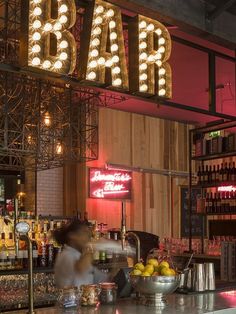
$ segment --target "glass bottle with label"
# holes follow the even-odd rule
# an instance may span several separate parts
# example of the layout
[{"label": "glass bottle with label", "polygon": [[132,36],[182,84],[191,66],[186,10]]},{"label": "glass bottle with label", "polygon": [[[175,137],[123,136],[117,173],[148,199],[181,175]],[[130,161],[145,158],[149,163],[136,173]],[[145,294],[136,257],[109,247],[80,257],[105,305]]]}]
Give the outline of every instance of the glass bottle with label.
[{"label": "glass bottle with label", "polygon": [[33,267],[38,267],[38,247],[35,236],[35,232],[33,232],[32,235],[32,247],[33,263]]}]

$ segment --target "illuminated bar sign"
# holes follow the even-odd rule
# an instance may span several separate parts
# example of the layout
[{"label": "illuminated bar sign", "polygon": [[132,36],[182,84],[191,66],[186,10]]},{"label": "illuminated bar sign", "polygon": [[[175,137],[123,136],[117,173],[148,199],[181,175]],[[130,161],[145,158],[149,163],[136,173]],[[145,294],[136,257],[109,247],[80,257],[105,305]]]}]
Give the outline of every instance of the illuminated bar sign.
[{"label": "illuminated bar sign", "polygon": [[108,199],[131,199],[132,177],[132,172],[128,171],[118,170],[110,170],[98,168],[89,168],[89,197],[93,198]]},{"label": "illuminated bar sign", "polygon": [[128,51],[129,73],[128,73],[121,11],[119,7],[102,0],[94,0],[90,2],[85,11],[80,43],[79,60],[76,60],[76,41],[70,29],[76,24],[76,9],[75,0],[22,0],[22,25],[20,45],[21,65],[44,71],[65,75],[71,74],[76,71],[78,79],[85,84],[103,86],[139,94],[145,96],[157,95],[164,98],[172,98],[172,83],[171,68],[168,62],[171,52],[171,40],[170,35],[166,27],[157,21],[141,15],[132,18],[128,25],[129,29],[128,39],[129,43]]}]

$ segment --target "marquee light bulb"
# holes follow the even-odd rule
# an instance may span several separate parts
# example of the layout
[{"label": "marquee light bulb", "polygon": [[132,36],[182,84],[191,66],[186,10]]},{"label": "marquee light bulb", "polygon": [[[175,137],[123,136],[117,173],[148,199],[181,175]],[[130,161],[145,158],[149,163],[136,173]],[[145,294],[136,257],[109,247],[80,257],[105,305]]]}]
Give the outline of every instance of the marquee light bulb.
[{"label": "marquee light bulb", "polygon": [[106,68],[107,67],[111,67],[113,63],[111,59],[108,59],[105,63]]},{"label": "marquee light bulb", "polygon": [[32,37],[33,39],[33,40],[37,41],[41,39],[41,34],[39,32],[35,32]]},{"label": "marquee light bulb", "polygon": [[56,153],[59,155],[63,153],[63,151],[61,143],[57,143],[56,148]]},{"label": "marquee light bulb", "polygon": [[146,28],[147,25],[146,20],[145,22],[144,20],[139,23],[139,28],[141,29]]},{"label": "marquee light bulb", "polygon": [[59,8],[59,13],[66,13],[68,10],[68,8],[66,4],[62,4]]},{"label": "marquee light bulb", "polygon": [[153,55],[149,55],[147,59],[149,63],[150,62],[154,62],[155,61],[155,57]]},{"label": "marquee light bulb", "polygon": [[166,94],[166,90],[164,89],[160,89],[158,93],[160,97],[161,96],[164,96]]},{"label": "marquee light bulb", "polygon": [[58,60],[58,61],[55,62],[54,65],[55,68],[58,69],[62,68],[62,62]]},{"label": "marquee light bulb", "polygon": [[159,45],[161,45],[165,44],[165,40],[162,36],[158,41]]},{"label": "marquee light bulb", "polygon": [[52,29],[52,24],[50,23],[46,23],[44,27],[44,31],[51,31]]},{"label": "marquee light bulb", "polygon": [[67,16],[66,15],[62,15],[59,19],[59,21],[61,24],[65,24],[68,20]]},{"label": "marquee light bulb", "polygon": [[114,74],[119,74],[121,70],[120,67],[117,66],[113,68],[112,71]]},{"label": "marquee light bulb", "polygon": [[113,83],[114,86],[120,86],[122,84],[122,80],[119,78],[118,78],[114,80]]},{"label": "marquee light bulb", "polygon": [[111,44],[111,51],[113,52],[118,50],[118,45],[117,44],[113,44],[112,46]]},{"label": "marquee light bulb", "polygon": [[161,78],[159,81],[159,85],[165,85],[165,81],[166,82],[164,78]]},{"label": "marquee light bulb", "polygon": [[150,23],[147,27],[148,32],[149,31],[153,31],[154,29],[154,24]]},{"label": "marquee light bulb", "polygon": [[159,28],[155,30],[155,33],[160,36],[162,34],[162,30]]},{"label": "marquee light bulb", "polygon": [[100,5],[98,6],[97,7],[95,11],[97,14],[100,14],[104,12],[104,7]]},{"label": "marquee light bulb", "polygon": [[158,60],[155,62],[158,67],[162,66],[162,61],[160,60]]},{"label": "marquee light bulb", "polygon": [[147,64],[146,63],[142,63],[142,65],[141,63],[139,67],[140,69],[141,70],[146,70],[147,68]]},{"label": "marquee light bulb", "polygon": [[143,31],[143,32],[140,33],[139,38],[141,39],[145,39],[147,37],[147,33]]},{"label": "marquee light bulb", "polygon": [[87,75],[87,79],[92,80],[96,79],[96,73],[92,71],[93,72],[91,72]]},{"label": "marquee light bulb", "polygon": [[116,55],[112,57],[112,62],[115,63],[119,62],[119,57]]},{"label": "marquee light bulb", "polygon": [[62,41],[61,42],[59,45],[60,48],[63,49],[68,47],[68,42],[64,40]]},{"label": "marquee light bulb", "polygon": [[94,60],[90,62],[89,65],[90,68],[96,68],[98,63],[96,63],[98,62]]},{"label": "marquee light bulb", "polygon": [[34,4],[42,3],[41,2],[41,0],[33,0]]},{"label": "marquee light bulb", "polygon": [[57,38],[57,39],[61,39],[62,37],[62,35],[60,31],[56,31],[58,32],[55,32],[55,34]]},{"label": "marquee light bulb", "polygon": [[100,57],[98,60],[98,64],[100,65],[104,65],[105,63],[105,58],[104,57]]},{"label": "marquee light bulb", "polygon": [[36,20],[32,23],[34,24],[32,25],[34,29],[37,29],[41,27],[41,25],[42,25],[40,20]]},{"label": "marquee light bulb", "polygon": [[140,75],[140,80],[145,81],[143,80],[147,80],[147,75],[148,74],[144,73]]},{"label": "marquee light bulb", "polygon": [[142,92],[146,92],[148,89],[148,85],[146,84],[142,84],[140,87],[140,91]]},{"label": "marquee light bulb", "polygon": [[114,11],[113,9],[109,9],[106,14],[108,18],[109,17],[113,17],[115,12]]},{"label": "marquee light bulb", "polygon": [[40,59],[37,57],[36,57],[32,59],[32,63],[34,66],[38,66],[40,63]]},{"label": "marquee light bulb", "polygon": [[38,16],[42,14],[42,9],[39,7],[35,7],[35,9],[33,11],[33,15]]},{"label": "marquee light bulb", "polygon": [[148,59],[147,58],[147,53],[143,52],[144,53],[141,53],[139,57],[141,61],[142,60]]},{"label": "marquee light bulb", "polygon": [[141,42],[139,46],[141,50],[142,49],[145,49],[147,47],[147,43],[143,41],[144,42]]},{"label": "marquee light bulb", "polygon": [[54,30],[56,30],[57,31],[62,29],[62,24],[60,22],[56,22],[54,25]]},{"label": "marquee light bulb", "polygon": [[114,32],[113,31],[110,35],[110,39],[113,40],[115,40],[117,38],[117,34]]},{"label": "marquee light bulb", "polygon": [[155,54],[154,59],[156,60],[160,60],[162,57],[161,52],[160,54],[159,52]]},{"label": "marquee light bulb", "polygon": [[164,53],[165,51],[165,47],[163,46],[161,46],[158,50],[159,53]]},{"label": "marquee light bulb", "polygon": [[66,60],[68,57],[68,56],[66,52],[62,52],[59,57],[61,61],[62,60]]},{"label": "marquee light bulb", "polygon": [[103,21],[102,17],[100,16],[98,16],[94,21],[95,24],[97,25],[102,23]]},{"label": "marquee light bulb", "polygon": [[91,52],[91,57],[97,57],[99,53],[97,49],[93,49]]},{"label": "marquee light bulb", "polygon": [[100,35],[101,33],[101,28],[99,27],[97,27],[93,29],[92,34],[93,35]]},{"label": "marquee light bulb", "polygon": [[92,40],[91,45],[92,46],[98,46],[100,44],[100,40],[97,38],[96,38]]},{"label": "marquee light bulb", "polygon": [[51,67],[51,62],[48,60],[46,60],[44,61],[42,67],[43,65],[43,68],[47,69]]},{"label": "marquee light bulb", "polygon": [[116,22],[114,21],[110,21],[109,24],[110,29],[111,28],[115,28],[116,26]]},{"label": "marquee light bulb", "polygon": [[41,51],[41,49],[40,45],[34,45],[32,48],[32,52],[35,53],[37,53]]},{"label": "marquee light bulb", "polygon": [[159,75],[165,75],[166,71],[164,68],[160,68],[159,71]]}]

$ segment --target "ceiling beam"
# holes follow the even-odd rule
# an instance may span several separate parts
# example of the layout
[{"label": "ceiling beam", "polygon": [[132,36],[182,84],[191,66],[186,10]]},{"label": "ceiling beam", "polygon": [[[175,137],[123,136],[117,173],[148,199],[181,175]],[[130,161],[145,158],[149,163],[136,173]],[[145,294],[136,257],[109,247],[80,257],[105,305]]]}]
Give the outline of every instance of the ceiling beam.
[{"label": "ceiling beam", "polygon": [[208,11],[207,18],[207,19],[212,21],[218,17],[225,11],[231,7],[236,1],[236,0],[229,0],[227,1],[226,1],[222,4],[216,7],[213,11],[209,12]]}]

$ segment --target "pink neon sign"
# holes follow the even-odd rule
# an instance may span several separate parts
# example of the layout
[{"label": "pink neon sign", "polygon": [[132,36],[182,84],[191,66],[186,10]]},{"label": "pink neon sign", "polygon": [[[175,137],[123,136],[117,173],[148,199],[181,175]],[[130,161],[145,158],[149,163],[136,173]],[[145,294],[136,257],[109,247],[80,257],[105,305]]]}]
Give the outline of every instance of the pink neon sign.
[{"label": "pink neon sign", "polygon": [[96,168],[89,168],[89,195],[91,198],[114,199],[130,199],[131,197],[132,173],[129,171],[111,170]]},{"label": "pink neon sign", "polygon": [[217,188],[218,192],[235,192],[236,191],[236,187],[231,185],[229,186],[221,186]]}]

